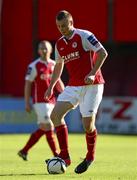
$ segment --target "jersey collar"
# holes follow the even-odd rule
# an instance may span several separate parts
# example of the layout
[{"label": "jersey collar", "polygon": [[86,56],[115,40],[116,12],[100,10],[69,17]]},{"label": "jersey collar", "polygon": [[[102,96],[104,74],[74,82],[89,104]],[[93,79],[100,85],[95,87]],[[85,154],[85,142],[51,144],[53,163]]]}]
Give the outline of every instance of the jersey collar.
[{"label": "jersey collar", "polygon": [[69,40],[73,38],[76,30],[77,29],[73,28],[73,33],[70,38],[65,38],[67,37],[63,36],[64,39]]}]

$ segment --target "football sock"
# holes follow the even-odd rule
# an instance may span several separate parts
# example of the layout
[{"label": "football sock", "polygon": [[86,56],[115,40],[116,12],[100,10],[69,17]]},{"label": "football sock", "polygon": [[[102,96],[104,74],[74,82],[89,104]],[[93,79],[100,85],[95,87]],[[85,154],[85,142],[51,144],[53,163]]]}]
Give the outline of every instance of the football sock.
[{"label": "football sock", "polygon": [[87,147],[88,153],[87,151],[86,159],[90,161],[93,161],[95,157],[95,150],[96,146],[97,134],[97,130],[95,129],[94,131],[90,133],[86,133],[86,137]]},{"label": "football sock", "polygon": [[31,134],[31,135],[28,141],[25,146],[22,150],[24,153],[27,153],[31,147],[35,144],[36,144],[36,142],[40,139],[43,134],[45,134],[45,131],[44,131],[40,129],[37,130]]},{"label": "football sock", "polygon": [[54,131],[52,130],[48,130],[50,131],[46,131],[45,133],[47,141],[52,152],[55,157],[56,155],[57,157],[58,153],[55,140]]},{"label": "football sock", "polygon": [[59,156],[60,157],[63,159],[65,159],[69,157],[68,148],[68,129],[66,125],[64,124],[62,125],[61,125],[55,128],[56,130],[56,132],[59,144],[60,150],[61,150]]}]

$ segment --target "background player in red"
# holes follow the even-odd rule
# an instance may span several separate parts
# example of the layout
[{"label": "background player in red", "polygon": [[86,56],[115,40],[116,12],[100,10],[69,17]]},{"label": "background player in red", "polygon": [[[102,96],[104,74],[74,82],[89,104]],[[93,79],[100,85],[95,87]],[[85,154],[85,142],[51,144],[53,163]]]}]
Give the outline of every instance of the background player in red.
[{"label": "background player in red", "polygon": [[[29,64],[27,72],[25,79],[25,86],[24,90],[25,106],[26,111],[30,113],[32,109],[31,100],[31,91],[32,93],[33,101],[33,106],[37,116],[39,128],[34,132],[31,135],[27,143],[18,153],[19,156],[25,160],[27,160],[27,156],[28,152],[33,145],[44,135],[45,135],[50,148],[54,156],[57,156],[58,154],[56,145],[55,140],[53,123],[50,119],[50,114],[54,106],[56,99],[54,92],[49,100],[45,100],[44,97],[45,90],[47,89],[50,83],[51,78],[53,71],[55,63],[50,57],[52,51],[52,47],[50,43],[47,41],[41,41],[38,46],[38,52],[40,56],[40,57],[30,64]],[[55,88],[59,91],[57,92],[62,92],[64,89],[64,85],[60,79],[59,80],[56,87]],[[33,92],[32,92],[32,84],[34,85]]]},{"label": "background player in red", "polygon": [[[102,98],[104,84],[104,80],[101,73],[100,69],[104,62],[107,56],[107,52],[102,45],[96,38],[93,33],[86,30],[78,29],[73,27],[73,20],[72,16],[69,12],[65,11],[60,11],[56,17],[56,21],[57,27],[60,32],[63,36],[56,42],[55,53],[56,58],[56,63],[54,71],[50,85],[48,89],[45,94],[45,99],[49,99],[53,91],[54,86],[60,77],[65,63],[65,65],[69,75],[69,81],[68,85],[63,92],[59,96],[56,104],[51,114],[51,118],[55,126],[56,131],[59,144],[61,150],[59,156],[64,159],[67,165],[70,165],[71,162],[68,149],[68,131],[64,119],[65,114],[72,109],[79,105],[82,117],[83,125],[86,135],[87,153],[84,159],[75,169],[75,173],[82,173],[86,171],[95,158],[95,148],[97,135],[97,131],[95,125],[96,114],[100,103]],[[74,122],[75,125],[75,119]]]}]

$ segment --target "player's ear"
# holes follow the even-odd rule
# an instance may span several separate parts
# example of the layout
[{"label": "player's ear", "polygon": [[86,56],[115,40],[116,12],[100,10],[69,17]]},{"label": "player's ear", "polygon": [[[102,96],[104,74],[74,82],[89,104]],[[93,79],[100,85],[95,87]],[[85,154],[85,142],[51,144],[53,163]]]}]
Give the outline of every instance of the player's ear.
[{"label": "player's ear", "polygon": [[69,27],[73,27],[73,21],[71,19],[69,22]]}]

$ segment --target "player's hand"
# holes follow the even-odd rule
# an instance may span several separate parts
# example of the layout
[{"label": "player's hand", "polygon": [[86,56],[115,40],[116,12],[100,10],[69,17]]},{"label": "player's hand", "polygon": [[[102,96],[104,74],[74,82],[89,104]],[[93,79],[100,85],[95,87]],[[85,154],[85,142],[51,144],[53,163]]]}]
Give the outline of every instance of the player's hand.
[{"label": "player's hand", "polygon": [[25,107],[26,112],[31,113],[32,107],[30,104],[31,103],[27,103],[26,102]]},{"label": "player's hand", "polygon": [[48,88],[44,95],[44,99],[47,100],[49,100],[51,97],[53,93],[53,89],[49,88]]},{"label": "player's hand", "polygon": [[93,75],[87,75],[84,80],[86,84],[93,84],[94,80],[95,80],[95,76]]}]

